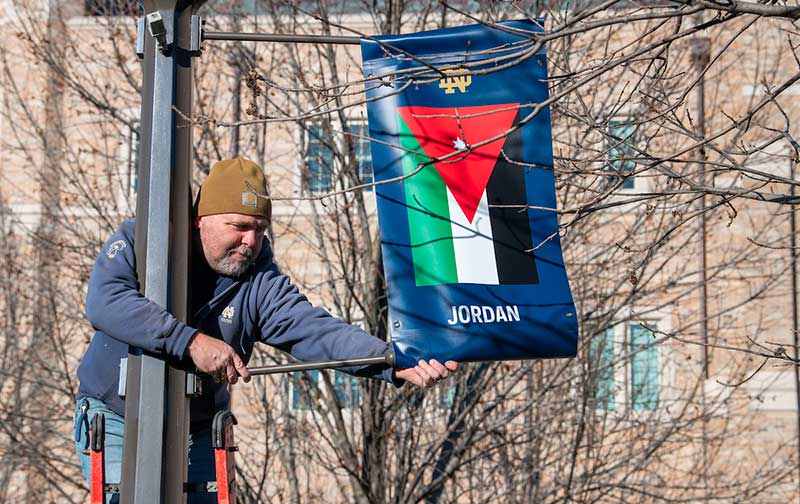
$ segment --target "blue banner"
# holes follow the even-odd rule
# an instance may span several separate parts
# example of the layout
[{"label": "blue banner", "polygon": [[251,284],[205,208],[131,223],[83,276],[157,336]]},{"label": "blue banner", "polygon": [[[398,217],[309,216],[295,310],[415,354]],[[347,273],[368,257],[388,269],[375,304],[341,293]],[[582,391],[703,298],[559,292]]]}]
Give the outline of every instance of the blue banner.
[{"label": "blue banner", "polygon": [[475,25],[404,35],[376,37],[362,42],[363,70],[367,81],[368,116],[383,255],[389,302],[389,323],[399,366],[409,367],[421,359],[480,361],[565,357],[576,355],[578,328],[577,317],[562,257],[558,232],[549,108],[540,105],[548,99],[546,53],[535,40],[542,27],[531,21],[512,21],[493,26]]}]

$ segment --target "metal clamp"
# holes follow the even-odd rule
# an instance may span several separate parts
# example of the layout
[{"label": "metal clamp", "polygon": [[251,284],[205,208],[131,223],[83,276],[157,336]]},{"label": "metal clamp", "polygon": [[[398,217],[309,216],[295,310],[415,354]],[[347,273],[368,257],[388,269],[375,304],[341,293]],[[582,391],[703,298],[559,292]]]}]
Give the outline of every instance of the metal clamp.
[{"label": "metal clamp", "polygon": [[174,40],[174,10],[165,9],[163,10],[156,10],[146,14],[146,23],[150,34],[156,40],[159,50],[164,54],[168,54],[172,47]]},{"label": "metal clamp", "polygon": [[119,366],[118,394],[119,398],[125,399],[127,382],[127,375],[128,361],[127,357],[120,359]]},{"label": "metal clamp", "polygon": [[143,59],[145,50],[145,18],[140,16],[137,20],[137,32],[136,36],[135,47],[136,53],[139,59]]},{"label": "metal clamp", "polygon": [[189,51],[192,56],[200,56],[203,49],[203,35],[204,21],[200,16],[192,15],[190,22],[190,42]]},{"label": "metal clamp", "polygon": [[187,371],[185,377],[186,375],[186,397],[197,397],[201,396],[203,391],[202,380],[200,376],[193,372]]}]

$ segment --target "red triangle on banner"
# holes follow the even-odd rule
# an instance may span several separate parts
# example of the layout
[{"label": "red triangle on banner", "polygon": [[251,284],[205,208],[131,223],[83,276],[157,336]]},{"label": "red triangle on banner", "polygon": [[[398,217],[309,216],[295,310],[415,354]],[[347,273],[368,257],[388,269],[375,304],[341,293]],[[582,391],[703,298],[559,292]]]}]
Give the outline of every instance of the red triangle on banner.
[{"label": "red triangle on banner", "polygon": [[[519,109],[517,103],[495,105],[439,108],[435,107],[412,106],[400,107],[398,112],[417,140],[427,156],[433,159],[439,158],[507,132],[511,127]],[[475,148],[467,154],[461,153],[433,164],[469,221],[472,222],[482,196],[506,138],[502,137]]]}]

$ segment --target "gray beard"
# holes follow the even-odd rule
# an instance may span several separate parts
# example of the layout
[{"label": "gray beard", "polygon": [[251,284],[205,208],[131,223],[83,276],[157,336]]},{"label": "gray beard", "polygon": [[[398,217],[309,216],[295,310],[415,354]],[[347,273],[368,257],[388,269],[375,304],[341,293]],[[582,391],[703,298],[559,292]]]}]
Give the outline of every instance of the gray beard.
[{"label": "gray beard", "polygon": [[[255,260],[252,249],[245,247],[239,247],[241,248],[229,251],[227,255],[216,264],[210,266],[216,272],[223,275],[233,277],[239,277],[245,274],[251,267]],[[247,260],[245,262],[241,262],[234,260],[233,255],[237,250],[247,256]]]}]

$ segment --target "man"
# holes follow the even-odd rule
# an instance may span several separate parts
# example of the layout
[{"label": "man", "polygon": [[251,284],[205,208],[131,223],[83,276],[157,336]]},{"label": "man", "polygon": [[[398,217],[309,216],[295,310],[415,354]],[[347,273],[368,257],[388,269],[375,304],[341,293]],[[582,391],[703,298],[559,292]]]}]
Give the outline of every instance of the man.
[{"label": "man", "polygon": [[[80,382],[75,419],[75,441],[84,474],[89,479],[89,457],[82,452],[88,445],[88,424],[93,415],[99,412],[106,414],[106,481],[118,483],[121,471],[124,400],[118,395],[120,359],[126,357],[129,344],[177,361],[191,361],[197,369],[211,377],[203,383],[203,395],[191,401],[189,482],[214,480],[214,466],[209,424],[215,412],[227,408],[229,400],[228,384],[251,380],[247,365],[256,341],[270,344],[306,362],[386,355],[392,346],[310,304],[277,268],[264,234],[271,215],[271,201],[261,196],[267,193],[263,172],[256,163],[239,158],[216,163],[200,190],[196,206],[191,326],[179,321],[161,307],[140,294],[134,252],[134,220],[126,221],[106,244],[97,259],[89,283],[85,314],[96,331],[77,371]],[[405,380],[423,388],[443,379],[458,368],[456,363],[431,360],[413,368],[393,370],[387,366],[367,366],[348,369],[354,375],[384,379],[399,386]],[[215,501],[211,495],[191,496],[189,502]]]}]

